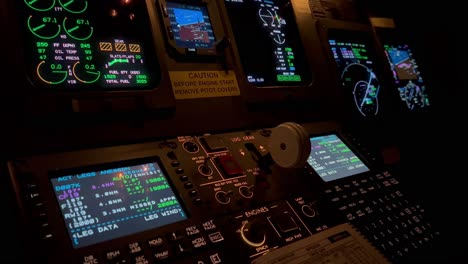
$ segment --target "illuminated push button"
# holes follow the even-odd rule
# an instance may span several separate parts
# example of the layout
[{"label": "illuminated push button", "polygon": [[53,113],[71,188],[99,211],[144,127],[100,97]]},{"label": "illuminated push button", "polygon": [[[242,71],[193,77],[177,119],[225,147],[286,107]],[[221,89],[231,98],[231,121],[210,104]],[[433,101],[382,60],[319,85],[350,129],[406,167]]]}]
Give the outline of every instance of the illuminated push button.
[{"label": "illuminated push button", "polygon": [[93,264],[104,263],[98,258],[93,255],[86,255],[88,256],[83,256],[82,260],[80,261],[79,262],[79,263],[86,264]]},{"label": "illuminated push button", "polygon": [[150,262],[148,258],[143,254],[140,254],[132,256],[131,261],[132,264],[149,264]]},{"label": "illuminated push button", "polygon": [[183,238],[183,237],[179,231],[173,231],[175,232],[168,233],[166,236],[166,237],[169,241],[173,241],[178,240]]},{"label": "illuminated push button", "polygon": [[217,136],[206,136],[200,138],[200,142],[201,142],[208,152],[216,152],[228,150],[224,142],[221,137]]},{"label": "illuminated push button", "polygon": [[228,177],[233,177],[241,175],[245,174],[244,173],[242,168],[234,158],[230,155],[224,155],[226,156],[216,157],[215,160],[217,164],[219,164],[224,174]]},{"label": "illuminated push button", "polygon": [[136,253],[140,253],[142,250],[142,248],[139,242],[134,242],[129,244],[128,245],[129,253],[132,254]]},{"label": "illuminated push button", "polygon": [[211,242],[212,243],[218,243],[224,241],[224,238],[220,232],[219,231],[217,232],[211,233],[208,235],[209,239]]},{"label": "illuminated push button", "polygon": [[177,254],[183,254],[187,253],[192,250],[192,244],[188,241],[184,240],[180,240],[175,246],[175,252],[177,252]]},{"label": "illuminated push button", "polygon": [[194,238],[191,240],[192,246],[195,249],[199,249],[204,247],[208,244],[207,243],[206,239],[202,236]]},{"label": "illuminated push button", "polygon": [[122,252],[119,250],[111,250],[113,251],[108,251],[105,253],[105,257],[106,263],[114,263],[112,264],[119,263],[126,263],[126,262],[123,258]]},{"label": "illuminated push button", "polygon": [[148,240],[148,246],[153,248],[154,247],[159,247],[165,244],[165,239],[161,237],[158,237]]},{"label": "illuminated push button", "polygon": [[271,218],[272,223],[278,228],[281,233],[285,234],[299,229],[296,222],[295,221],[289,213],[281,213],[283,214],[276,215]]},{"label": "illuminated push button", "polygon": [[203,230],[204,229],[206,231],[213,230],[217,228],[217,227],[213,220],[209,220],[202,223]]},{"label": "illuminated push button", "polygon": [[153,253],[155,254],[153,254],[155,260],[157,264],[159,260],[160,261],[166,260],[172,257],[173,255],[173,254],[170,250],[166,248],[166,249],[159,250]]},{"label": "illuminated push button", "polygon": [[190,226],[185,228],[185,229],[187,236],[191,236],[195,235],[200,234],[200,230],[197,226],[193,225],[195,226]]},{"label": "illuminated push button", "polygon": [[213,264],[226,263],[221,259],[225,259],[224,258],[221,254],[222,253],[214,252],[210,252],[212,253],[205,254],[202,256],[197,256],[194,263],[199,264]]}]

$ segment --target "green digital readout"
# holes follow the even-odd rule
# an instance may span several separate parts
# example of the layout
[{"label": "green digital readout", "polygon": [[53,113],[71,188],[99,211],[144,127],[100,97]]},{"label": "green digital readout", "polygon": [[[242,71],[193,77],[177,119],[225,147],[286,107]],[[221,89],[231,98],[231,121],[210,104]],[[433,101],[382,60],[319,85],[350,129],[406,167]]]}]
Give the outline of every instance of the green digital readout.
[{"label": "green digital readout", "polygon": [[80,0],[24,0],[20,8],[22,12],[25,38],[26,54],[26,64],[35,86],[65,90],[83,90],[146,89],[154,88],[160,78],[160,72],[153,46],[151,27],[145,1],[122,1],[104,0],[100,1]]}]

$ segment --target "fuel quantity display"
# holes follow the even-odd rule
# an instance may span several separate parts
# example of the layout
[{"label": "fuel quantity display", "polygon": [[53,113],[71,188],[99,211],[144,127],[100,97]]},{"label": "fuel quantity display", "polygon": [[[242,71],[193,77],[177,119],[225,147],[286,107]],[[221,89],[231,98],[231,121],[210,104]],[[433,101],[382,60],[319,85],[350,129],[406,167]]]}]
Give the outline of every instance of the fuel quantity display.
[{"label": "fuel quantity display", "polygon": [[159,81],[159,66],[153,49],[150,24],[145,1],[139,0],[118,1],[114,0],[95,1],[85,0],[24,0],[19,3],[22,14],[23,30],[25,35],[26,55],[26,64],[31,80],[35,86],[64,90],[107,90],[130,89],[152,89]]},{"label": "fuel quantity display", "polygon": [[226,8],[235,37],[242,65],[248,82],[258,87],[302,85],[308,84],[311,80],[306,58],[290,1],[280,0],[225,0]]}]

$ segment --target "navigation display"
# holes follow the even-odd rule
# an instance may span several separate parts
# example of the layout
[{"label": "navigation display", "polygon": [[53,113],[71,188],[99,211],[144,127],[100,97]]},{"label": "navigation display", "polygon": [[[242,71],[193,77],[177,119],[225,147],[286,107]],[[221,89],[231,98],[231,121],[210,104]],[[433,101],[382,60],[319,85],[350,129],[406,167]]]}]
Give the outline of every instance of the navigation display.
[{"label": "navigation display", "polygon": [[380,82],[375,71],[376,65],[375,53],[371,50],[370,37],[366,32],[347,32],[342,30],[330,29],[328,33],[328,42],[336,64],[340,77],[341,83],[345,90],[346,94],[352,97],[356,108],[361,115],[365,117],[372,117],[378,115],[379,111],[379,94],[381,87]]},{"label": "navigation display", "polygon": [[166,4],[167,11],[175,41],[177,47],[186,48],[212,48],[215,43],[215,39],[208,13],[206,6],[201,6],[178,3],[168,1]]},{"label": "navigation display", "polygon": [[120,90],[151,89],[156,86],[160,78],[160,73],[153,45],[152,32],[145,1],[126,1],[104,0],[100,1],[78,0],[23,0],[18,2],[21,22],[24,38],[26,65],[31,82],[36,86],[48,89],[57,89],[67,91],[74,90]]},{"label": "navigation display", "polygon": [[429,99],[424,82],[415,59],[414,58],[411,50],[407,44],[384,44],[385,53],[389,62],[393,77],[398,89],[401,100],[404,102],[408,109],[412,110],[429,106]]},{"label": "navigation display", "polygon": [[84,172],[68,174],[50,179],[74,249],[79,248],[162,226],[187,219],[186,213],[167,179],[157,162],[150,162],[126,166],[106,167]]},{"label": "navigation display", "polygon": [[369,171],[369,169],[338,136],[334,134],[329,134],[331,135],[319,136],[310,138],[311,144],[311,152],[307,162],[325,182],[327,182],[343,178]]},{"label": "navigation display", "polygon": [[235,37],[241,61],[247,81],[258,87],[286,86],[297,85],[304,85],[310,83],[311,78],[306,60],[306,56],[302,45],[301,40],[295,20],[294,12],[290,1],[280,0],[225,0],[226,8]]}]

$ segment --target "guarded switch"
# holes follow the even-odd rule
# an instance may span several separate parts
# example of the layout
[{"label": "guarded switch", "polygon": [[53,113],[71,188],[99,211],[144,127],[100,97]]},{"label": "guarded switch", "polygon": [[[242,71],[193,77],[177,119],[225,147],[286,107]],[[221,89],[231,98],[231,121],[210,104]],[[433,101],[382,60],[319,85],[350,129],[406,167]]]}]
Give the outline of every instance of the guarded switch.
[{"label": "guarded switch", "polygon": [[224,174],[226,176],[230,178],[231,177],[239,176],[244,174],[243,169],[231,155],[226,155],[224,156],[217,157],[216,156],[215,161],[219,167],[220,167]]}]

